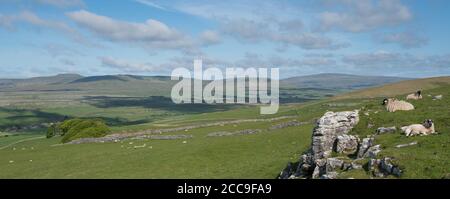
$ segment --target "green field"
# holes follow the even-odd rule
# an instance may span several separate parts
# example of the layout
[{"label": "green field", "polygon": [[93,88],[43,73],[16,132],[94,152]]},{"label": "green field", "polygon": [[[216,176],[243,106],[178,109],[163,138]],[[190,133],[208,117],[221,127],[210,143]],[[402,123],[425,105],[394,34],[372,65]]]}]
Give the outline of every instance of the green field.
[{"label": "green field", "polygon": [[[120,100],[111,106],[101,106],[91,101],[81,101],[76,98],[70,99],[70,106],[59,103],[49,103],[45,100],[40,104],[32,104],[50,96],[36,94],[33,100],[0,108],[0,126],[7,128],[16,123],[20,125],[47,122],[66,116],[73,117],[93,117],[105,119],[112,127],[112,133],[132,132],[150,129],[160,129],[210,123],[220,121],[232,121],[246,119],[290,117],[282,120],[259,122],[246,122],[191,129],[187,131],[170,132],[166,135],[193,135],[191,139],[165,140],[135,140],[131,139],[115,143],[107,143],[68,145],[61,145],[61,137],[46,139],[44,129],[40,128],[10,132],[0,137],[0,178],[267,178],[274,179],[288,162],[295,162],[302,153],[309,148],[314,121],[328,111],[337,111],[361,109],[361,113],[368,112],[369,116],[361,114],[361,121],[351,133],[363,136],[374,133],[377,127],[399,126],[419,123],[429,118],[435,122],[438,135],[407,138],[399,132],[376,137],[376,142],[384,147],[381,156],[394,156],[404,171],[402,178],[442,178],[450,173],[450,151],[447,147],[450,141],[450,86],[448,77],[440,80],[421,84],[424,94],[424,100],[411,102],[416,106],[416,110],[408,112],[387,113],[381,105],[382,98],[377,91],[390,89],[390,95],[404,98],[404,94],[418,88],[411,83],[411,88],[403,89],[402,83],[389,85],[370,91],[363,91],[337,97],[307,102],[282,105],[278,114],[269,116],[259,115],[259,106],[212,107],[208,106],[186,107],[172,107],[156,106],[142,102],[138,99],[128,99],[124,103]],[[260,133],[217,137],[207,137],[209,133],[225,131],[232,132],[249,129],[261,129]],[[293,120],[306,123],[302,125],[273,130],[268,130],[272,126]],[[342,174],[340,178],[370,178],[365,171],[352,171]],[[418,145],[397,149],[395,145],[408,143],[418,141]],[[431,96],[443,94],[443,100],[433,100]],[[10,94],[1,98],[3,103],[14,97]],[[59,99],[69,96],[61,92],[54,95]],[[366,128],[370,122],[373,128]],[[8,103],[18,102],[13,100]]]}]

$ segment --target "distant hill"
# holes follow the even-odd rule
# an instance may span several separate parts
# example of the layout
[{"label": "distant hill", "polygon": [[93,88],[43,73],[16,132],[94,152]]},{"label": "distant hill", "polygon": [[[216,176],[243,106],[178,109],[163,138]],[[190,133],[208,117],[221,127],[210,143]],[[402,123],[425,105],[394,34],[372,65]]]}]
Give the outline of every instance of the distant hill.
[{"label": "distant hill", "polygon": [[438,87],[450,85],[450,76],[446,76],[444,77],[438,77],[419,79],[403,81],[395,83],[388,84],[372,88],[356,91],[351,92],[340,95],[333,97],[336,99],[361,98],[389,97],[390,97],[402,94],[412,93],[418,90],[424,90],[433,89]]},{"label": "distant hill", "polygon": [[325,73],[326,74],[321,74],[305,76],[294,77],[282,80],[280,83],[281,87],[292,88],[316,88],[325,89],[352,90],[365,88],[372,87],[385,84],[406,80],[409,78],[396,77],[374,76],[364,76],[343,74]]},{"label": "distant hill", "polygon": [[172,85],[176,83],[175,81],[170,81],[170,77],[150,76],[117,75],[94,76],[84,77],[80,75],[72,74],[65,74],[47,77],[40,77],[25,79],[0,79],[0,91],[6,92],[11,91],[17,92],[26,91],[44,92],[57,91],[82,91],[102,95],[121,95],[144,96],[149,96],[158,95],[165,96],[169,95]]},{"label": "distant hill", "polygon": [[[28,79],[0,79],[0,92],[25,92],[29,91],[40,92],[65,91],[71,91],[88,92],[88,94],[103,95],[147,96],[170,96],[171,88],[177,81],[171,81],[169,76],[162,76],[115,75],[93,76],[86,77],[75,74],[63,74],[55,76],[30,78]],[[281,93],[283,102],[298,102],[332,96],[348,91],[377,86],[389,83],[405,80],[407,78],[391,77],[359,76],[355,75],[337,74],[319,74],[317,75],[303,76],[284,79],[280,81]]]}]

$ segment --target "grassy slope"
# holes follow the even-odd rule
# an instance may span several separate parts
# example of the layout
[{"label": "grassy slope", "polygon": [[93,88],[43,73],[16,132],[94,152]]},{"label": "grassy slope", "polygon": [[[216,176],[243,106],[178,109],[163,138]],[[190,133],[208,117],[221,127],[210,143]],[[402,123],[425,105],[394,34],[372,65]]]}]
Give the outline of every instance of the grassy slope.
[{"label": "grassy slope", "polygon": [[391,96],[395,96],[395,95],[411,93],[415,92],[418,90],[424,90],[436,88],[445,85],[450,84],[450,77],[438,77],[422,79],[412,80],[403,81],[398,83],[394,83],[377,87],[356,91],[339,95],[332,99],[339,99],[360,98],[369,98]]},{"label": "grassy slope", "polygon": [[[182,140],[165,140],[127,141],[122,143],[91,144],[54,146],[61,138],[41,139],[25,142],[0,150],[0,178],[274,178],[287,162],[297,160],[299,155],[309,147],[313,124],[297,127],[292,127],[272,132],[266,131],[260,134],[217,138],[206,138],[206,134],[216,131],[246,129],[265,129],[269,126],[283,121],[270,122],[244,123],[236,126],[232,125],[219,126],[197,129],[186,132],[178,132],[170,134],[191,134],[195,137],[183,145]],[[380,105],[381,98],[367,99],[353,99],[366,96],[365,92],[359,96],[353,93],[343,99],[324,100],[305,104],[283,106],[278,115],[298,115],[299,121],[310,121],[321,116],[327,109],[336,111],[358,109],[364,107],[364,111],[369,111],[370,116],[362,115],[361,122],[352,133],[362,135],[372,134],[378,126],[398,126],[421,122],[429,117],[436,122],[436,128],[441,134],[432,136],[407,138],[399,133],[376,137],[376,142],[383,145],[384,149],[381,155],[395,157],[405,171],[403,178],[439,178],[450,172],[449,151],[446,147],[450,141],[449,133],[450,109],[450,86],[441,84],[425,88],[426,84],[421,84],[424,94],[443,94],[445,99],[434,101],[428,97],[421,101],[413,102],[417,109],[411,112],[386,113]],[[258,117],[258,107],[219,112],[179,116],[170,121],[161,121],[143,125],[138,125],[133,128],[156,128],[165,125],[177,126],[208,121]],[[342,174],[346,177],[369,178],[365,172],[357,171]],[[418,140],[419,145],[400,149],[394,148],[395,145],[407,143]],[[1,138],[0,145],[4,146],[18,140],[13,136]],[[137,149],[127,148],[147,143],[147,148]],[[413,83],[407,89],[416,90],[418,86]],[[375,125],[372,129],[366,129],[369,122]],[[388,88],[402,87],[391,84]],[[378,110],[378,114],[373,113]]]},{"label": "grassy slope", "polygon": [[[428,136],[408,137],[404,136],[399,129],[395,134],[378,135],[375,139],[376,144],[381,144],[383,150],[379,157],[390,156],[395,157],[400,166],[404,168],[404,174],[401,178],[441,178],[446,174],[450,173],[450,151],[448,147],[450,142],[450,86],[443,87],[427,90],[424,94],[438,95],[443,94],[445,97],[441,100],[432,100],[432,97],[425,96],[423,100],[412,102],[416,109],[412,111],[389,113],[384,110],[380,105],[381,99],[371,101],[365,105],[363,112],[369,113],[369,116],[362,114],[361,121],[352,133],[364,136],[372,133],[379,127],[385,127],[396,126],[397,128],[408,125],[417,123],[421,123],[426,119],[430,119],[434,120],[436,131],[441,134]],[[409,143],[418,141],[418,145],[402,148],[395,148],[396,145]],[[367,128],[368,124],[372,124],[374,128]],[[376,110],[380,112],[375,114]]]}]

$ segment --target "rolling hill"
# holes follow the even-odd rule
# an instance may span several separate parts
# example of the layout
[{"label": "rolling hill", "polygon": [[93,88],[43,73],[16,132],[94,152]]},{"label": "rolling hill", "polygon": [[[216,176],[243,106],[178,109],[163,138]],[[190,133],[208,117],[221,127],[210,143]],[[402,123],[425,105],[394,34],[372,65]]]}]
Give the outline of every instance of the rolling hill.
[{"label": "rolling hill", "polygon": [[287,79],[283,79],[280,83],[281,87],[290,88],[312,88],[323,89],[346,90],[353,90],[366,88],[385,84],[392,83],[400,81],[407,80],[408,78],[397,77],[375,76],[364,76],[343,74],[329,73],[322,74],[312,75],[306,76],[292,77]]},{"label": "rolling hill", "polygon": [[393,96],[401,94],[404,94],[416,92],[418,90],[423,90],[436,88],[441,86],[450,84],[450,79],[449,75],[444,77],[437,77],[421,79],[402,81],[397,83],[393,83],[381,86],[366,89],[347,93],[339,95],[334,97],[334,99],[339,99],[360,98],[367,98],[380,97]]},{"label": "rolling hill", "polygon": [[[197,114],[178,115],[146,121],[141,124],[123,124],[113,127],[113,133],[145,133],[152,129],[181,128],[163,135],[187,135],[187,138],[170,140],[140,139],[131,139],[118,142],[71,145],[60,145],[61,137],[48,139],[42,138],[43,131],[18,134],[0,138],[0,178],[191,178],[275,178],[288,162],[295,161],[311,145],[311,133],[314,127],[314,121],[328,111],[343,111],[361,109],[360,122],[351,133],[363,137],[373,134],[378,127],[387,126],[401,126],[419,122],[429,118],[436,122],[437,135],[407,138],[398,131],[391,134],[378,135],[375,139],[375,144],[381,144],[382,152],[378,155],[393,157],[403,170],[402,178],[442,178],[449,175],[450,154],[448,149],[450,124],[449,99],[450,83],[432,83],[431,87],[423,88],[425,95],[423,100],[410,102],[415,105],[416,111],[389,113],[380,104],[381,98],[370,96],[363,98],[327,99],[298,104],[290,104],[282,105],[278,114],[261,119],[257,107],[250,107]],[[397,88],[416,90],[424,82],[435,82],[432,78],[395,83],[376,89],[389,91],[391,97],[404,98],[398,92]],[[83,109],[73,108],[40,110],[40,114],[58,113],[74,113],[78,115],[84,111],[88,111],[87,117],[94,117],[98,114],[111,114],[94,107]],[[365,169],[343,172],[341,178],[371,178],[371,174]],[[130,107],[117,110],[122,116],[131,113],[139,119],[145,118],[146,111],[141,108],[139,113]],[[212,136],[220,132],[248,132],[254,129],[254,133],[218,137]],[[398,144],[405,144],[415,142],[419,144],[397,149]],[[443,95],[443,100],[434,100],[427,95]],[[378,93],[369,90],[360,91],[369,95]],[[191,127],[199,124],[212,124],[208,126]],[[299,125],[288,125],[297,120]]]},{"label": "rolling hill", "polygon": [[[171,87],[177,82],[170,80],[170,77],[160,76],[113,75],[97,76],[85,77],[75,74],[63,74],[54,76],[30,78],[28,79],[0,79],[0,92],[41,92],[64,91],[82,91],[92,93],[99,95],[116,95],[139,96],[170,96]],[[300,99],[317,99],[334,95],[347,91],[371,87],[404,80],[407,78],[393,77],[361,76],[341,74],[317,74],[319,75],[301,76],[280,80],[281,94],[292,99],[288,102],[296,102],[293,98],[297,97]]]}]

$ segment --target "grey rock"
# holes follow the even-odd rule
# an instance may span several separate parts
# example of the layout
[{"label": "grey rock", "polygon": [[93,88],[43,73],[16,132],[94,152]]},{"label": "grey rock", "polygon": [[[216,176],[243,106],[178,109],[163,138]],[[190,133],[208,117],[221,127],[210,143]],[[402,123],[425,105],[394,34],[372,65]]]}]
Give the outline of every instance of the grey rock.
[{"label": "grey rock", "polygon": [[342,170],[346,171],[352,169],[352,164],[351,163],[347,163],[345,162],[342,167]]},{"label": "grey rock", "polygon": [[316,127],[313,132],[312,147],[312,153],[315,159],[326,158],[324,155],[324,151],[326,153],[332,151],[336,140],[338,136],[346,134],[359,122],[359,118],[358,111],[347,111],[345,112],[328,112],[324,114],[324,116],[319,119]]},{"label": "grey rock", "polygon": [[360,164],[356,162],[357,160],[353,161],[351,163],[351,169],[356,169],[354,170],[363,169],[363,165]]},{"label": "grey rock", "polygon": [[326,166],[327,160],[325,159],[320,159],[316,160],[316,166],[313,172],[312,177],[314,179],[319,179],[322,175],[326,174]]},{"label": "grey rock", "polygon": [[320,176],[320,172],[321,174],[320,169],[320,167],[316,166],[312,174],[312,179],[318,179]]},{"label": "grey rock", "polygon": [[395,133],[397,129],[394,125],[393,127],[381,127],[376,130],[376,134],[382,134],[391,133]]},{"label": "grey rock", "polygon": [[381,145],[376,145],[371,147],[370,147],[364,155],[363,157],[370,158],[376,158],[379,152],[381,152]]},{"label": "grey rock", "polygon": [[279,179],[289,179],[293,172],[293,167],[292,163],[289,162],[287,166],[283,170],[280,174],[278,178]]},{"label": "grey rock", "polygon": [[338,173],[336,172],[327,172],[326,174],[321,176],[320,179],[336,179],[338,175]]},{"label": "grey rock", "polygon": [[401,177],[402,171],[397,165],[393,163],[392,158],[388,157],[385,157],[381,159],[371,159],[369,162],[369,169],[375,177],[385,177],[389,175],[393,175],[397,177]]},{"label": "grey rock", "polygon": [[443,95],[436,95],[438,96],[434,96],[433,99],[434,100],[441,100],[443,97]]},{"label": "grey rock", "polygon": [[[335,149],[338,137],[340,136],[339,151],[346,153],[356,153],[358,144],[358,138],[354,136],[347,136],[347,135],[359,121],[359,110],[354,111],[334,112],[327,112],[318,120],[312,134],[312,141],[310,150],[305,154],[300,157],[299,164],[294,172],[294,176],[298,177],[318,179],[325,175],[328,178],[333,178],[335,174],[326,175],[330,172],[343,168],[343,161],[335,158],[330,158],[334,149]],[[347,167],[351,167],[348,164]]]},{"label": "grey rock", "polygon": [[327,173],[332,172],[337,170],[341,170],[343,166],[344,162],[344,161],[337,158],[328,158],[326,161],[326,171]]},{"label": "grey rock", "polygon": [[344,134],[337,137],[336,146],[336,152],[349,155],[354,154],[357,152],[358,148],[359,138],[356,136]]},{"label": "grey rock", "polygon": [[222,131],[218,132],[213,132],[208,134],[207,137],[220,137],[227,136],[244,135],[260,133],[263,130],[257,129],[244,129],[246,130],[241,130],[233,132]]},{"label": "grey rock", "polygon": [[416,145],[419,143],[416,141],[406,144],[402,144],[394,146],[397,148],[401,148],[411,146]]},{"label": "grey rock", "polygon": [[294,121],[290,121],[274,125],[269,128],[269,130],[274,130],[286,128],[294,126],[298,126],[303,125],[308,123],[306,122],[300,122],[296,120],[292,120]]},{"label": "grey rock", "polygon": [[358,151],[357,158],[363,158],[369,148],[372,147],[374,140],[374,138],[370,137],[369,138],[365,138],[363,139]]}]

